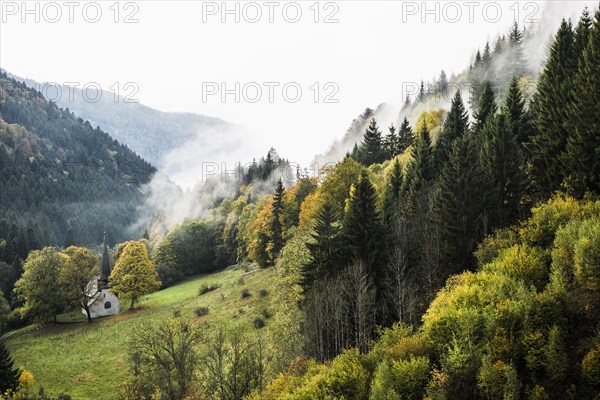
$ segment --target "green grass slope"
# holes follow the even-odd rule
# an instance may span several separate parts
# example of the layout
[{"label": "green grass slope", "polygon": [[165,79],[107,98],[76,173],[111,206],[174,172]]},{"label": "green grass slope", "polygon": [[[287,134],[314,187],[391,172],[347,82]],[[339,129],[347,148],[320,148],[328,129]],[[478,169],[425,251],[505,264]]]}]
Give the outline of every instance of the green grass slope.
[{"label": "green grass slope", "polygon": [[[274,269],[247,271],[238,267],[232,267],[222,272],[196,277],[174,286],[143,297],[136,311],[123,311],[118,315],[96,320],[89,324],[83,320],[83,314],[73,313],[61,316],[62,323],[8,340],[7,345],[12,353],[16,365],[32,372],[36,381],[36,388],[42,387],[50,394],[66,393],[78,400],[95,400],[114,399],[116,389],[125,379],[128,371],[127,344],[140,323],[161,324],[177,312],[182,318],[230,327],[253,329],[252,322],[265,309],[275,308],[272,300],[277,273]],[[201,286],[219,284],[221,288],[199,296],[198,291]],[[196,307],[209,306],[209,313],[201,318],[195,315]],[[242,299],[241,291],[246,288],[252,293],[248,299]],[[261,297],[259,292],[264,289],[270,293]]]}]

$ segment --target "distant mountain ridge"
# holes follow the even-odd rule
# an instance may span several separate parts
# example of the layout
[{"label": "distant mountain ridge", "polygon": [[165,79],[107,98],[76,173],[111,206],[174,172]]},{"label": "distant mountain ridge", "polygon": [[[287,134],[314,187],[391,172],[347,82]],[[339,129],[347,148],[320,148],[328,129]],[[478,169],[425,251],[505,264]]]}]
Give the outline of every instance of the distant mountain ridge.
[{"label": "distant mountain ridge", "polygon": [[119,96],[116,102],[114,93],[107,91],[102,91],[97,102],[87,101],[80,88],[75,88],[63,85],[39,83],[31,79],[23,78],[7,73],[11,77],[18,81],[24,82],[29,88],[40,90],[46,85],[59,86],[62,94],[57,96],[57,90],[49,87],[41,92],[47,92],[48,98],[56,97],[56,103],[59,107],[70,110],[80,117],[99,127],[121,143],[126,145],[159,169],[163,168],[165,162],[164,157],[172,151],[183,146],[206,131],[216,128],[225,128],[233,126],[218,118],[191,113],[185,113],[165,112],[154,109],[137,102],[127,102],[125,97]]},{"label": "distant mountain ridge", "polygon": [[135,220],[139,208],[143,203],[142,186],[150,181],[156,169],[131,150],[88,122],[44,99],[42,94],[0,72],[0,260],[11,262],[16,256],[25,257],[29,249],[48,244],[64,245],[69,230],[75,242],[79,244],[99,243],[105,230],[111,243],[118,242],[136,237],[140,233],[130,232],[129,227]]}]

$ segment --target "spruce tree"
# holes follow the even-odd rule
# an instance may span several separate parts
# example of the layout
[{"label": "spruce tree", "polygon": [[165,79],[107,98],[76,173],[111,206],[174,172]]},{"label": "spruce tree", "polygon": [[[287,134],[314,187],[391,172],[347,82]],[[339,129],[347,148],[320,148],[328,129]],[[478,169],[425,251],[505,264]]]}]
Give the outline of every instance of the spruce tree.
[{"label": "spruce tree", "polygon": [[473,267],[474,263],[472,254],[481,236],[480,221],[481,211],[483,203],[481,190],[483,179],[479,167],[477,146],[470,134],[457,138],[452,144],[447,162],[443,165],[434,199],[434,219],[441,234],[444,258],[440,261],[445,264],[443,270],[445,276],[460,272],[465,269]]},{"label": "spruce tree", "polygon": [[574,50],[577,60],[581,60],[583,56],[584,51],[588,44],[593,22],[588,9],[587,6],[583,11],[577,26],[574,33]]},{"label": "spruce tree", "polygon": [[566,150],[562,158],[563,164],[567,166],[566,184],[570,192],[580,198],[587,192],[600,193],[600,9],[595,14],[593,26],[589,34],[589,41],[583,52],[583,57],[579,63],[579,70],[574,80],[574,91],[573,102],[569,108],[570,135],[567,140]]},{"label": "spruce tree", "polygon": [[424,81],[422,79],[421,81],[420,88],[417,100],[419,102],[424,103],[426,99],[426,94]]},{"label": "spruce tree", "polygon": [[399,160],[395,159],[392,165],[392,170],[389,176],[384,190],[382,206],[382,219],[388,233],[392,232],[392,226],[396,217],[398,216],[399,207],[399,203],[403,181],[403,177],[402,166]]},{"label": "spruce tree", "polygon": [[413,131],[406,117],[405,117],[399,129],[398,134],[398,154],[404,153],[408,147],[412,146],[414,140],[414,136]]},{"label": "spruce tree", "polygon": [[452,144],[455,140],[463,136],[469,127],[468,116],[467,112],[463,103],[460,91],[457,91],[452,101],[451,108],[447,116],[442,129],[436,141],[434,150],[435,170],[439,172],[444,164],[448,159]]},{"label": "spruce tree", "polygon": [[487,122],[489,118],[494,116],[497,110],[497,107],[495,99],[495,94],[489,81],[487,81],[484,85],[483,91],[480,99],[478,103],[478,108],[474,116],[475,121],[474,124],[474,128],[475,132],[481,132]]},{"label": "spruce tree", "polygon": [[525,106],[525,101],[519,87],[517,78],[513,77],[510,84],[505,102],[502,108],[502,112],[506,116],[508,127],[511,131],[512,134],[520,145],[525,146],[529,143],[532,132],[531,119],[528,111]]},{"label": "spruce tree", "polygon": [[411,105],[411,101],[410,96],[411,95],[407,94],[403,104],[403,110],[407,108]]},{"label": "spruce tree", "polygon": [[310,262],[303,267],[301,284],[305,291],[308,291],[313,284],[320,280],[334,277],[340,269],[341,253],[341,228],[338,222],[339,218],[334,209],[330,203],[325,203],[319,211],[316,217],[314,228],[312,235],[312,241],[307,243],[307,247],[310,252],[311,258]]},{"label": "spruce tree", "polygon": [[284,209],[283,200],[285,192],[283,185],[282,179],[280,178],[277,183],[276,190],[273,199],[272,208],[271,231],[272,253],[272,260],[274,261],[278,256],[284,244],[283,237],[283,233],[282,218]]},{"label": "spruce tree", "polygon": [[439,94],[441,94],[443,99],[447,95],[449,88],[449,82],[446,74],[444,70],[442,70],[440,74],[440,76],[437,89]]},{"label": "spruce tree", "polygon": [[15,369],[12,358],[10,354],[3,341],[0,341],[0,394],[3,394],[9,390],[15,391],[17,389],[19,377],[19,373],[18,369]]},{"label": "spruce tree", "polygon": [[363,261],[378,287],[382,287],[383,276],[378,271],[383,253],[383,243],[382,239],[383,231],[380,216],[377,210],[377,198],[375,190],[369,179],[367,172],[363,171],[357,183],[352,186],[344,214],[342,229],[344,244],[347,250],[346,262]]},{"label": "spruce tree", "polygon": [[520,78],[524,76],[528,73],[527,63],[526,61],[522,44],[523,42],[523,32],[519,28],[518,22],[515,20],[509,33],[508,40],[509,48],[510,52],[509,63],[506,69],[508,73],[508,79],[505,80],[506,82],[513,76]]},{"label": "spruce tree", "polygon": [[423,124],[412,149],[411,154],[411,160],[408,164],[406,178],[404,181],[402,191],[408,196],[409,206],[414,209],[417,205],[416,202],[419,201],[419,192],[431,182],[434,178],[433,159],[431,142],[431,138],[425,123]]},{"label": "spruce tree", "polygon": [[551,46],[547,62],[539,79],[534,101],[536,114],[536,131],[532,139],[532,149],[531,154],[537,189],[543,198],[561,187],[564,169],[561,160],[561,155],[565,147],[570,128],[565,124],[569,117],[567,112],[572,86],[572,80],[577,70],[574,49],[574,36],[571,23],[563,20]]},{"label": "spruce tree", "polygon": [[485,188],[485,211],[484,232],[488,232],[490,227],[494,228],[508,226],[518,218],[523,185],[522,166],[522,152],[516,136],[510,128],[508,118],[504,113],[500,113],[487,124],[483,132],[483,142],[481,147],[480,162],[482,166],[482,171],[486,184],[481,186]]},{"label": "spruce tree", "polygon": [[385,159],[385,153],[382,140],[381,132],[378,127],[376,121],[373,117],[363,137],[363,142],[362,142],[358,152],[360,161],[363,165],[368,166],[377,163],[382,163]]},{"label": "spruce tree", "polygon": [[398,145],[398,136],[396,133],[396,127],[392,124],[389,128],[389,133],[384,137],[383,144],[384,150],[386,154],[386,158],[390,158],[394,157],[399,154]]}]

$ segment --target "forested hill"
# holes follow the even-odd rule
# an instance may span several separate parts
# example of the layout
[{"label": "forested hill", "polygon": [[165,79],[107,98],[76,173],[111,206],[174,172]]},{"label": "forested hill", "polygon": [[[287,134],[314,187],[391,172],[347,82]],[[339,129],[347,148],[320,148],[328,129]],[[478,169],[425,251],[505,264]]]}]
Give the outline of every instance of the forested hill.
[{"label": "forested hill", "polygon": [[[8,76],[25,83],[28,87],[38,90],[47,95],[47,100],[56,99],[57,106],[68,109],[84,119],[89,120],[93,126],[98,126],[117,140],[133,150],[150,163],[160,169],[164,163],[164,158],[172,151],[181,147],[198,136],[213,140],[210,136],[214,129],[226,129],[234,126],[220,119],[192,113],[183,113],[165,112],[153,109],[138,102],[134,94],[135,85],[127,86],[129,90],[125,90],[126,84],[121,85],[124,96],[115,96],[114,92],[102,91],[98,94],[98,99],[92,102],[84,94],[81,88],[45,83],[40,83],[30,79],[21,78],[7,73]],[[97,96],[90,93],[90,97]]]},{"label": "forested hill", "polygon": [[12,263],[17,256],[24,258],[28,250],[46,244],[63,245],[65,241],[86,244],[101,241],[104,230],[112,243],[131,238],[127,228],[134,219],[137,207],[141,205],[143,196],[139,187],[150,180],[155,168],[125,146],[114,140],[106,133],[68,112],[45,100],[42,94],[1,73],[0,81],[0,259]]}]

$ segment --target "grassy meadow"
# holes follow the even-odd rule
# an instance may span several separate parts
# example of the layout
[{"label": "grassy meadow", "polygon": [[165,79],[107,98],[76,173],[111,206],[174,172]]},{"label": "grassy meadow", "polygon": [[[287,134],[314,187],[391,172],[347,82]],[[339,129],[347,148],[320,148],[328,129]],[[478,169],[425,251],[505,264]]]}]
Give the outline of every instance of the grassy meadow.
[{"label": "grassy meadow", "polygon": [[[31,371],[35,379],[37,388],[43,387],[47,393],[55,395],[62,393],[69,394],[75,400],[113,400],[116,388],[126,379],[128,371],[127,345],[139,324],[144,323],[159,324],[176,315],[194,321],[253,330],[252,321],[266,309],[271,311],[274,307],[272,294],[275,290],[277,273],[274,268],[247,272],[241,267],[231,267],[221,272],[195,277],[176,285],[143,297],[134,311],[127,311],[129,304],[122,304],[123,311],[118,315],[102,318],[87,324],[82,313],[74,312],[60,316],[58,325],[48,327],[8,340],[7,345],[13,356],[16,365]],[[200,295],[198,290],[204,285],[209,286],[220,285],[219,289]],[[197,318],[195,310],[199,307],[209,307],[209,314]],[[243,299],[241,293],[243,289],[248,289],[251,296]],[[267,290],[268,294],[259,295],[261,290]]]}]

